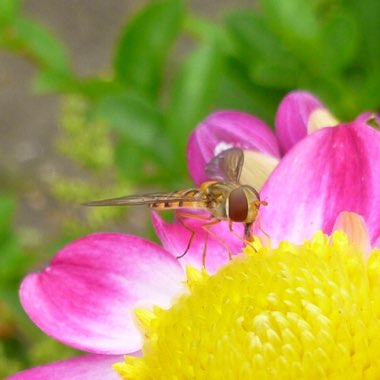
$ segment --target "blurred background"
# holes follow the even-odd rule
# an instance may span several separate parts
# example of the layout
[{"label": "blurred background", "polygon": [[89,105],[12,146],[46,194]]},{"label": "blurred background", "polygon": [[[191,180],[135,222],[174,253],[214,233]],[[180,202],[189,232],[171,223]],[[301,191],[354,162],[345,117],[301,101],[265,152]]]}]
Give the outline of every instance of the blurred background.
[{"label": "blurred background", "polygon": [[0,367],[0,378],[24,368],[72,356],[76,352],[45,336],[25,317],[18,300],[18,286],[28,272],[42,268],[64,243],[88,233],[101,230],[116,230],[153,238],[148,209],[85,209],[80,202],[142,191],[173,190],[191,184],[186,167],[185,153],[188,135],[197,123],[211,111],[222,108],[232,108],[256,114],[273,126],[276,107],[284,94],[295,89],[307,89],[319,96],[341,120],[347,121],[364,111],[379,111],[380,97],[380,31],[378,21],[380,3],[376,0],[346,1],[304,0],[211,1],[67,0],[0,0]]}]

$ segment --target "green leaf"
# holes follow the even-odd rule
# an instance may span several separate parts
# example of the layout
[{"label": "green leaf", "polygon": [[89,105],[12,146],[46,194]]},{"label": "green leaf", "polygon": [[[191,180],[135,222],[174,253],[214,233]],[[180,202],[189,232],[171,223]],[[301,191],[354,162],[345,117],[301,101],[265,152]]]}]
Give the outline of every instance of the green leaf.
[{"label": "green leaf", "polygon": [[262,0],[264,18],[271,26],[274,30],[284,35],[284,37],[295,38],[300,41],[313,40],[318,32],[318,24],[315,12],[314,13],[313,2],[301,0]]},{"label": "green leaf", "polygon": [[288,89],[297,88],[303,76],[299,66],[296,62],[290,60],[287,62],[284,60],[280,61],[274,60],[260,60],[260,59],[254,62],[249,66],[250,70],[250,76],[255,83],[267,87]]},{"label": "green leaf", "polygon": [[53,91],[62,93],[82,95],[90,101],[97,101],[106,96],[118,94],[125,92],[125,88],[119,83],[112,80],[95,77],[91,77],[84,79],[80,79],[66,73],[61,73],[53,71],[40,71],[35,78],[33,85],[33,90],[38,93],[54,92]]},{"label": "green leaf", "polygon": [[[195,39],[201,41],[205,40],[206,41],[210,40],[210,38],[215,38],[217,37],[221,39],[225,38],[224,44],[228,45],[229,42],[226,38],[225,32],[223,28],[218,24],[214,22],[203,18],[198,15],[194,15],[190,13],[186,15],[184,22],[184,31],[189,35]],[[227,48],[228,50],[228,46],[222,46]]]},{"label": "green leaf", "polygon": [[75,91],[82,95],[91,100],[95,100],[95,101],[104,97],[110,95],[118,94],[123,92],[126,90],[120,84],[114,81],[95,77],[91,78],[88,78],[84,80],[78,81],[76,82],[76,86]]},{"label": "green leaf", "polygon": [[299,59],[310,66],[314,66],[314,63],[320,59],[319,54],[323,48],[320,43],[319,29],[319,25],[316,12],[314,8],[314,2],[302,0],[262,0],[264,20],[281,41],[284,46],[288,49]]},{"label": "green leaf", "polygon": [[141,149],[133,143],[128,139],[122,136],[118,140],[115,147],[114,158],[116,167],[117,167],[121,175],[131,181],[136,182],[139,180],[139,176],[141,176],[143,170],[144,158],[141,153]]},{"label": "green leaf", "polygon": [[15,208],[15,204],[14,200],[10,197],[2,195],[1,197],[0,195],[0,241],[1,241],[10,233],[11,227],[11,223],[13,215]]},{"label": "green leaf", "polygon": [[18,13],[20,8],[21,0],[1,0],[0,3],[0,27],[6,24],[8,24],[12,22],[12,20],[16,17]]},{"label": "green leaf", "polygon": [[117,94],[125,91],[124,87],[114,81],[96,77],[92,77],[84,79],[80,79],[73,76],[52,71],[40,71],[34,81],[33,90],[39,93],[43,93],[55,91],[58,92],[82,95],[91,101],[96,101],[108,95]]},{"label": "green leaf", "polygon": [[239,11],[229,14],[226,20],[226,24],[234,42],[237,57],[247,69],[251,80],[257,85],[267,87],[288,89],[294,87],[298,83],[299,75],[299,65],[297,61],[283,45],[279,38],[275,35],[257,12],[248,12]]},{"label": "green leaf", "polygon": [[36,93],[43,94],[49,92],[72,92],[76,90],[77,84],[75,80],[72,76],[67,73],[58,72],[53,70],[40,70],[34,79],[33,84],[33,89]]},{"label": "green leaf", "polygon": [[320,62],[325,68],[325,72],[334,72],[351,63],[355,58],[359,43],[359,34],[355,18],[347,12],[344,14],[343,10],[327,20],[323,26],[322,33],[323,44],[324,48],[323,51],[324,59]]},{"label": "green leaf", "polygon": [[[360,93],[356,94],[356,106],[360,111],[365,110],[380,110],[380,90],[379,92],[380,84],[380,70],[366,79],[363,83],[363,87]],[[356,109],[353,110],[357,111]]]},{"label": "green leaf", "polygon": [[17,238],[16,235],[12,234],[8,238],[1,241],[0,247],[1,251],[0,260],[0,288],[5,287],[17,287],[21,279],[23,273],[26,269],[26,267],[30,259],[21,248],[21,247]]},{"label": "green leaf", "polygon": [[376,72],[380,72],[380,68],[379,64],[380,60],[380,51],[379,47],[380,35],[379,21],[380,7],[380,1],[376,0],[363,0],[359,1],[355,0],[351,0],[346,3],[351,5],[356,18],[359,23],[359,27],[361,31],[361,37],[360,46],[362,50],[361,53],[362,59],[365,60],[365,66]]},{"label": "green leaf", "polygon": [[184,15],[184,4],[182,0],[165,0],[167,1],[154,2],[150,5],[144,8],[137,16],[126,25],[118,45],[116,55],[114,61],[114,68],[117,80],[125,84],[128,88],[136,90],[152,98],[156,97],[160,88],[162,78],[164,62],[168,54],[169,50],[180,31]]},{"label": "green leaf", "polygon": [[20,51],[36,61],[39,66],[43,69],[52,72],[66,73],[70,72],[68,59],[65,50],[59,41],[46,29],[41,25],[25,18],[17,18],[12,25],[11,28],[6,37],[3,36],[2,42],[11,50]]},{"label": "green leaf", "polygon": [[228,71],[222,74],[220,78],[221,82],[214,104],[215,109],[236,109],[253,114],[269,122],[273,122],[273,116],[278,105],[278,102],[282,94],[279,97],[273,89],[268,90],[257,85],[254,85],[248,76],[244,77],[237,62],[230,62]]},{"label": "green leaf", "polygon": [[217,39],[204,44],[194,51],[181,68],[175,79],[172,91],[170,95],[169,104],[168,126],[173,143],[176,148],[177,158],[185,157],[185,146],[189,133],[207,112],[216,94],[223,65],[223,58]]},{"label": "green leaf", "polygon": [[235,11],[229,14],[228,14],[225,20],[226,27],[232,38],[233,44],[239,56],[248,63],[251,59],[256,59],[260,57],[278,57],[283,49],[281,42],[272,32],[264,22],[263,18],[257,12],[243,11]]},{"label": "green leaf", "polygon": [[117,95],[112,95],[102,98],[98,103],[96,112],[98,116],[107,121],[112,128],[124,139],[132,143],[137,147],[146,151],[165,155],[169,153],[164,143],[164,136],[162,136],[164,118],[159,109],[137,94],[130,92]]}]

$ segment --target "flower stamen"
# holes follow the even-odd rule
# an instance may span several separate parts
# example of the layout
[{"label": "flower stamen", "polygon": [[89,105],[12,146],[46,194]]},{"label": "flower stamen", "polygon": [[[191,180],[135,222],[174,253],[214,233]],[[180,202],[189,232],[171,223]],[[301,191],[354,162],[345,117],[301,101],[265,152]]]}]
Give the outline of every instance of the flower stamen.
[{"label": "flower stamen", "polygon": [[191,267],[187,268],[189,294],[185,294],[168,310],[155,310],[154,323],[149,325],[149,333],[144,345],[142,358],[126,358],[126,363],[118,363],[114,367],[124,379],[166,379],[171,378],[192,379],[251,378],[312,379],[317,377],[338,379],[351,378],[380,378],[380,365],[378,337],[380,333],[380,303],[377,299],[380,286],[380,256],[378,252],[371,253],[368,266],[360,247],[351,243],[344,232],[338,231],[330,238],[320,232],[300,246],[283,241],[275,250],[267,246],[254,249],[248,245],[244,254],[240,254],[213,276],[208,275],[205,270],[199,271]]}]

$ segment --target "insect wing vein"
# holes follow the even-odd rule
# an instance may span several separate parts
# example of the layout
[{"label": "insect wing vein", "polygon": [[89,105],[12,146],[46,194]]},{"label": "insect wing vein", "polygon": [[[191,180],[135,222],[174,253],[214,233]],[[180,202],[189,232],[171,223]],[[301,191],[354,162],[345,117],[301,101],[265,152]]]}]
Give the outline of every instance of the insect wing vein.
[{"label": "insect wing vein", "polygon": [[242,150],[238,148],[231,148],[221,152],[221,153],[216,156],[207,164],[205,168],[205,172],[208,177],[212,179],[219,180],[224,180],[236,183],[238,183],[240,178],[242,169],[244,162],[244,154]]},{"label": "insect wing vein", "polygon": [[202,201],[202,194],[200,191],[194,192],[194,196],[186,190],[187,195],[181,195],[181,192],[169,193],[160,193],[142,194],[126,196],[95,201],[85,203],[84,205],[91,206],[110,206],[149,205],[158,203],[171,202],[198,202]]}]

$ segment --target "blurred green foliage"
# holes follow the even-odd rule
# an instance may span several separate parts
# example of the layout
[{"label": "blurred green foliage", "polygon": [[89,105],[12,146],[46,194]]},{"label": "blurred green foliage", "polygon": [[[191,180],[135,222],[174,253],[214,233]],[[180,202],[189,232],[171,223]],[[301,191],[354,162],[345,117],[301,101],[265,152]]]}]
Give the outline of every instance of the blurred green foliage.
[{"label": "blurred green foliage", "polygon": [[[6,0],[0,4],[0,46],[31,59],[36,63],[37,74],[33,87],[39,92],[56,92],[64,95],[79,96],[86,102],[85,112],[89,125],[96,125],[100,118],[114,135],[113,164],[131,183],[177,186],[187,181],[185,162],[185,146],[191,128],[213,109],[223,107],[233,107],[254,113],[272,123],[277,103],[285,93],[296,88],[303,88],[316,92],[342,119],[349,119],[364,110],[378,108],[380,97],[378,89],[380,82],[377,42],[380,33],[376,17],[379,4],[375,0],[353,1],[341,1],[261,0],[260,11],[250,9],[229,11],[219,23],[201,19],[192,13],[184,0],[153,1],[128,21],[120,33],[108,76],[101,75],[83,79],[74,74],[64,45],[41,25],[23,16],[19,1]],[[192,47],[178,58],[176,49],[184,36],[193,38]],[[90,128],[87,133],[97,133]]]},{"label": "blurred green foliage", "polygon": [[[108,125],[100,119],[95,120],[88,116],[90,111],[88,104],[81,96],[66,96],[62,102],[60,118],[61,133],[57,145],[57,150],[64,156],[72,161],[76,167],[87,174],[78,178],[58,176],[51,181],[51,192],[56,198],[70,206],[68,211],[67,218],[63,218],[65,233],[74,237],[87,232],[89,227],[96,230],[111,220],[117,219],[123,215],[123,208],[79,208],[86,213],[87,219],[85,223],[82,213],[75,220],[75,210],[84,200],[95,199],[112,194],[126,194],[130,185],[115,167],[114,160],[114,144],[112,140]],[[66,236],[69,241],[70,236]]]},{"label": "blurred green foliage", "polygon": [[17,289],[20,281],[27,267],[28,259],[23,253],[18,238],[12,227],[12,221],[15,205],[15,200],[8,196],[0,195],[0,296],[0,377],[2,378],[22,368],[25,364],[25,352],[18,338],[18,331],[19,323],[18,316],[22,314],[18,302],[18,294]]},{"label": "blurred green foliage", "polygon": [[12,221],[16,203],[13,198],[5,195],[0,195],[0,318],[0,379],[15,372],[38,363],[47,363],[61,357],[69,357],[75,354],[73,350],[49,339],[40,331],[36,327],[32,326],[22,311],[18,298],[18,286],[32,261],[32,255],[26,253],[25,249],[22,248],[19,237],[12,227]]},{"label": "blurred green foliage", "polygon": [[[171,190],[189,183],[186,167],[185,151],[187,139],[194,126],[209,112],[218,108],[234,108],[256,114],[272,124],[276,108],[281,97],[290,90],[302,88],[314,92],[344,121],[366,110],[380,110],[380,53],[379,0],[312,0],[260,0],[257,9],[231,10],[218,22],[200,18],[191,11],[191,3],[180,0],[152,1],[126,22],[115,47],[109,73],[82,79],[73,71],[65,45],[41,24],[24,16],[21,0],[0,0],[0,47],[31,60],[35,65],[37,73],[33,86],[37,93],[55,92],[62,95],[61,136],[58,149],[86,174],[82,181],[58,177],[53,181],[52,192],[61,201],[70,202],[128,193],[134,186],[160,187]],[[30,261],[11,225],[14,202],[10,197],[0,197],[0,308],[1,312],[0,327],[0,363],[7,363],[9,372],[40,361],[30,352],[30,338],[34,333],[20,333],[19,307],[16,300],[18,284]],[[87,211],[88,224],[99,226],[120,216],[120,210]],[[77,234],[84,228],[83,220],[69,220],[66,227]],[[185,52],[179,48],[184,41],[189,45]],[[51,348],[46,348],[44,360],[50,357]],[[57,358],[62,357],[62,349],[55,349]],[[56,344],[49,341],[46,347]]]}]

